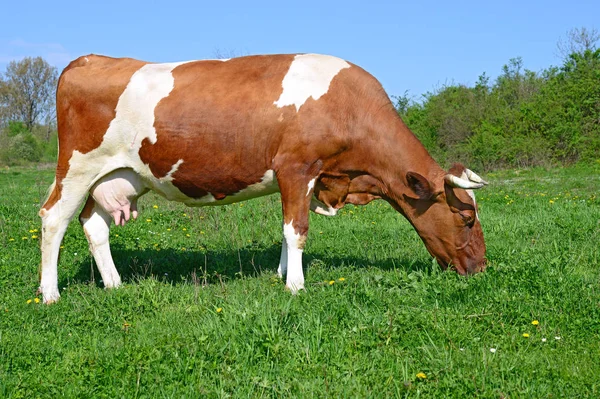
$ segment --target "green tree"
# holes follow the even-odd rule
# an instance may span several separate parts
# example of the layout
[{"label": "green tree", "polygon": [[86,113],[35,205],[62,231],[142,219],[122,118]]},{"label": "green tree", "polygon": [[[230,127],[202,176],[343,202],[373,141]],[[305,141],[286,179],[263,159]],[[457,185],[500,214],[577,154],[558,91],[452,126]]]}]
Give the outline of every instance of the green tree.
[{"label": "green tree", "polygon": [[5,124],[9,121],[20,121],[24,123],[28,131],[32,131],[34,126],[38,123],[54,120],[54,101],[58,75],[57,69],[49,64],[41,57],[32,58],[27,57],[20,61],[11,61],[8,65],[4,74],[0,74],[0,106],[1,112],[0,117],[2,117]]}]

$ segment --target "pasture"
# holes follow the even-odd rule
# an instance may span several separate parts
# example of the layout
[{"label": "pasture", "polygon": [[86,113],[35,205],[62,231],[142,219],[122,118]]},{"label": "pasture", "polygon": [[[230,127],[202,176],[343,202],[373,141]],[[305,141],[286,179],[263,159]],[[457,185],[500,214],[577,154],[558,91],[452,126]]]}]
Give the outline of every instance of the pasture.
[{"label": "pasture", "polygon": [[112,254],[125,284],[117,290],[104,291],[79,223],[73,220],[66,234],[59,264],[60,302],[44,307],[35,296],[38,281],[40,222],[37,213],[54,171],[19,168],[0,171],[0,397],[14,398],[45,397],[355,397],[484,397],[489,398],[600,397],[600,168],[598,164],[557,169],[537,169],[481,174],[491,185],[476,192],[490,260],[485,273],[466,278],[439,269],[408,222],[381,200],[362,207],[347,206],[333,219],[313,214],[305,254],[307,291],[291,297],[276,274],[281,242],[281,204],[277,195],[223,207],[191,209],[150,194],[141,198],[139,219],[111,229]]}]

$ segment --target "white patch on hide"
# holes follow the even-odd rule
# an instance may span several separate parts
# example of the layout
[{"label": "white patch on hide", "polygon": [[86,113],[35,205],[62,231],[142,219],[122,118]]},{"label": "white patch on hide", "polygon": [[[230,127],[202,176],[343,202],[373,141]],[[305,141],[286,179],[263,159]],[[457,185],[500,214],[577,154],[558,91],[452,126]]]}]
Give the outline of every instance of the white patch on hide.
[{"label": "white patch on hide", "polygon": [[328,91],[331,81],[342,69],[349,68],[350,64],[343,60],[333,56],[313,54],[301,54],[296,55],[289,69],[282,82],[283,91],[278,100],[273,103],[280,108],[290,105],[295,105],[297,112],[305,102],[310,98],[317,100]]},{"label": "white patch on hide", "polygon": [[173,179],[172,175],[177,171],[180,165],[184,162],[183,159],[179,159],[171,168],[169,172],[163,177],[159,179],[162,182],[171,182]]},{"label": "white patch on hide", "polygon": [[293,220],[288,224],[284,224],[283,229],[284,240],[287,248],[287,254],[286,258],[287,264],[287,271],[286,286],[292,293],[296,293],[299,289],[304,289],[304,279],[302,267],[302,258],[303,248],[301,245],[301,235],[296,233],[293,224]]},{"label": "white patch on hide", "polygon": [[308,184],[308,189],[306,195],[306,196],[310,195],[311,191],[314,187],[315,181],[316,181],[316,177],[312,179],[311,179]]},{"label": "white patch on hide", "polygon": [[116,116],[111,122],[99,147],[85,154],[75,150],[69,162],[70,166],[67,175],[63,181],[63,186],[86,184],[88,191],[97,179],[108,174],[115,169],[128,168],[136,172],[155,189],[160,192],[164,192],[167,197],[171,194],[177,195],[180,191],[170,183],[169,179],[162,181],[154,177],[148,166],[140,159],[139,152],[143,140],[148,139],[151,143],[155,143],[157,139],[154,123],[155,108],[161,100],[169,95],[174,86],[173,69],[183,63],[147,64],[134,73],[124,91],[119,98],[116,108]]}]

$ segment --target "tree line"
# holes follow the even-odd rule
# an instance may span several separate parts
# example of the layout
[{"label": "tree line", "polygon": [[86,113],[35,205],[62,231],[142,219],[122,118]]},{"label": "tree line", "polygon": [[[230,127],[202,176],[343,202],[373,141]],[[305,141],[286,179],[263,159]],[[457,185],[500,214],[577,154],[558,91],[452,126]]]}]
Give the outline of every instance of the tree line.
[{"label": "tree line", "polygon": [[559,42],[558,48],[563,57],[562,66],[552,66],[539,72],[524,69],[522,58],[513,58],[503,67],[500,76],[492,82],[484,72],[474,86],[459,85],[447,85],[432,93],[427,93],[422,102],[414,102],[406,95],[395,98],[398,112],[407,124],[437,160],[446,165],[453,161],[459,161],[479,170],[513,167],[545,166],[555,164],[569,164],[577,162],[592,162],[600,160],[600,50],[596,45],[600,37],[597,30],[573,29],[568,33],[567,40]]},{"label": "tree line", "polygon": [[[514,58],[502,67],[502,73],[493,82],[484,72],[473,87],[460,84],[448,85],[424,95],[422,101],[414,101],[407,95],[394,97],[399,114],[439,163],[447,164],[456,160],[478,170],[596,161],[600,159],[600,49],[596,47],[600,37],[599,31],[582,28],[569,31],[566,38],[558,43],[558,49],[563,58],[561,66],[553,66],[538,72],[525,69],[521,58]],[[35,162],[55,162],[57,153],[56,117],[54,107],[58,70],[38,56],[10,62],[4,73],[0,74],[0,164],[11,165]]]}]

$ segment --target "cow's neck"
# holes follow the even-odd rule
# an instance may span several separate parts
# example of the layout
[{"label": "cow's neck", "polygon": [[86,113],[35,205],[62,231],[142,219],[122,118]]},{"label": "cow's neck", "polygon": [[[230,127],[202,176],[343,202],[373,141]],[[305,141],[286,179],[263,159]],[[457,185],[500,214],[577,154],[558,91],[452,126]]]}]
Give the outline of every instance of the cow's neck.
[{"label": "cow's neck", "polygon": [[416,197],[415,193],[407,184],[406,176],[408,172],[417,173],[433,184],[433,189],[437,191],[442,190],[444,171],[433,159],[422,144],[398,116],[393,121],[388,121],[388,127],[393,130],[394,134],[381,135],[373,136],[377,142],[370,146],[371,150],[368,159],[370,161],[369,174],[376,179],[383,198],[408,217],[406,210],[407,206],[406,201],[408,197]]}]

